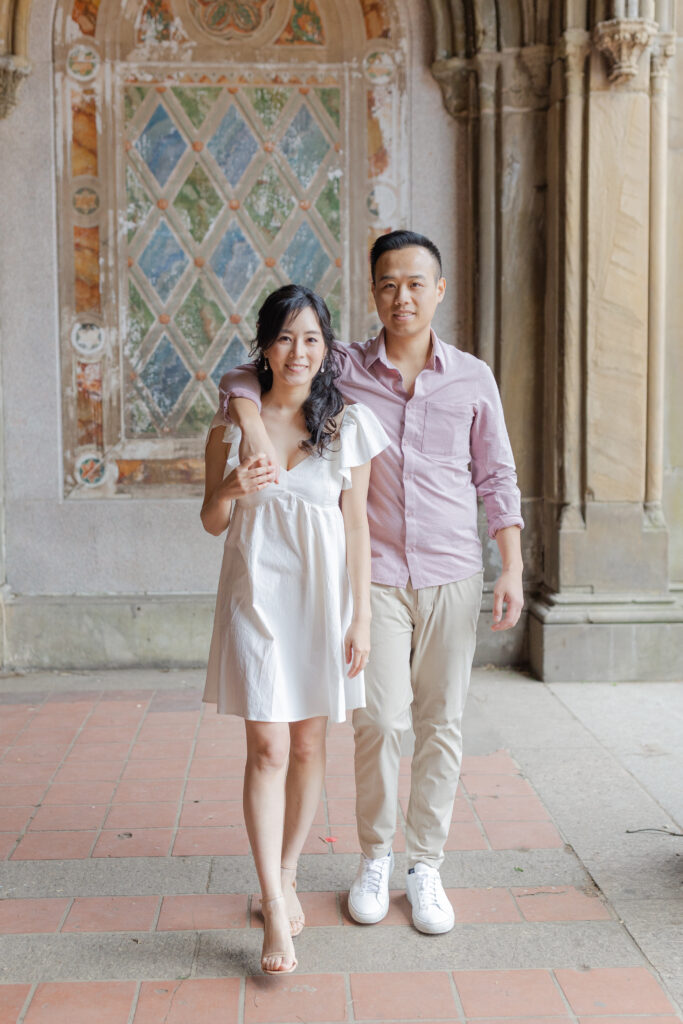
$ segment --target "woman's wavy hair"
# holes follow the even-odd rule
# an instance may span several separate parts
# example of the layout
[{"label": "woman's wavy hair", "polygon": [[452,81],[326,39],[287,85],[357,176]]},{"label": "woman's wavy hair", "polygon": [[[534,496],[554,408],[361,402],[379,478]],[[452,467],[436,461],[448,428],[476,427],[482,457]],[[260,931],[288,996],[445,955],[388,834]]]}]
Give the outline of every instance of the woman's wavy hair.
[{"label": "woman's wavy hair", "polygon": [[302,406],[306,427],[311,436],[300,444],[302,449],[322,455],[337,433],[335,418],[343,409],[343,399],[336,385],[340,372],[335,353],[335,340],[328,307],[319,295],[302,285],[290,284],[281,287],[267,297],[259,310],[256,328],[256,338],[252,341],[251,355],[256,357],[255,363],[262,394],[272,389],[273,375],[267,361],[266,353],[279,336],[285,324],[305,308],[310,307],[316,315],[322,333],[326,351],[321,367],[311,383],[310,394]]}]

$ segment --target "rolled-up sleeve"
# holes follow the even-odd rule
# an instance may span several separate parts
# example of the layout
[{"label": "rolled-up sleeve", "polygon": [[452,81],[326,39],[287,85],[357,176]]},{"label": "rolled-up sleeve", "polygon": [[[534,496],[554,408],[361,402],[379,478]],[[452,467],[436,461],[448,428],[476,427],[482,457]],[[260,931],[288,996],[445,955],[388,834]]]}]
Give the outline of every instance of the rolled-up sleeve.
[{"label": "rolled-up sleeve", "polygon": [[245,398],[254,402],[260,412],[261,406],[261,390],[253,363],[247,363],[234,368],[222,376],[219,385],[219,410],[223,415],[226,423],[231,423],[228,408],[230,400],[234,398]]},{"label": "rolled-up sleeve", "polygon": [[470,442],[472,478],[478,495],[483,501],[487,518],[489,537],[494,538],[499,529],[511,526],[525,527],[521,512],[521,496],[519,491],[513,455],[505,423],[502,405],[496,381],[489,367],[482,362],[481,367],[482,375],[476,411],[471,429]]}]

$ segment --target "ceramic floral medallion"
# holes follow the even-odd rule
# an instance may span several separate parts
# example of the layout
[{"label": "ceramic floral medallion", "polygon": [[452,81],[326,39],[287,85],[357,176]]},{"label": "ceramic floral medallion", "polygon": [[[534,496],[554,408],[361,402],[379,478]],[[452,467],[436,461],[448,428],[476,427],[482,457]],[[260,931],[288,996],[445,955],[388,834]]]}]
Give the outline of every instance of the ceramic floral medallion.
[{"label": "ceramic floral medallion", "polygon": [[212,35],[227,39],[246,36],[260,29],[269,18],[274,6],[274,0],[188,0],[190,12],[200,27]]}]

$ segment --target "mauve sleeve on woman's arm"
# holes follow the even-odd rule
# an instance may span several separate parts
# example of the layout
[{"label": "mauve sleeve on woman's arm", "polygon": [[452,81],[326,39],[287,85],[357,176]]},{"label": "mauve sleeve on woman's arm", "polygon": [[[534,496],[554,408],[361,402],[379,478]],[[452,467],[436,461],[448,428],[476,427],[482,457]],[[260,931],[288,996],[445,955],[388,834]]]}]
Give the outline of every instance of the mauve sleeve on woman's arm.
[{"label": "mauve sleeve on woman's arm", "polygon": [[247,363],[234,368],[222,376],[219,386],[219,408],[225,419],[226,423],[230,422],[228,408],[230,400],[234,398],[245,398],[253,401],[260,412],[261,404],[261,390],[258,380],[254,363]]}]

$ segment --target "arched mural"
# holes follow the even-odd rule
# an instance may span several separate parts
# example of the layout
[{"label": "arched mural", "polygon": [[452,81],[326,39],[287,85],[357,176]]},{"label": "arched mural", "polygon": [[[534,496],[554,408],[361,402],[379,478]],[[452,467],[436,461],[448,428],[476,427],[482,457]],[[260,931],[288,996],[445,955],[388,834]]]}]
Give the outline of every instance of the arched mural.
[{"label": "arched mural", "polygon": [[305,283],[327,297],[340,338],[363,337],[375,328],[363,242],[406,221],[404,36],[387,0],[250,0],[146,0],[105,6],[98,0],[71,0],[58,8],[55,33],[55,64],[60,171],[62,265],[61,282],[65,493],[91,497],[197,488],[202,478],[201,441],[216,406],[220,376],[247,356],[259,306],[268,292],[289,279]]}]

